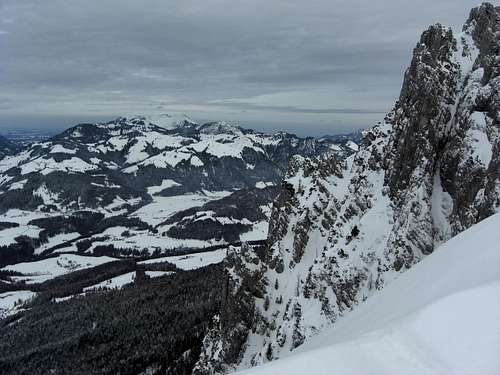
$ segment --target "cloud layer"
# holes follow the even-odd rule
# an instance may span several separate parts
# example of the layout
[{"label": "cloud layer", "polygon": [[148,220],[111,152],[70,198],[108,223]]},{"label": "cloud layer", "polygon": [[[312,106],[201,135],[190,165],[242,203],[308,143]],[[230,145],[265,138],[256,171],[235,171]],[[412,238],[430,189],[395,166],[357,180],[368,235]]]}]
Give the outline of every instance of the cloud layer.
[{"label": "cloud layer", "polygon": [[88,118],[107,118],[123,114],[161,112],[186,112],[201,120],[224,119],[263,129],[283,128],[306,134],[332,133],[366,126],[383,117],[399,93],[403,73],[411,58],[411,52],[422,30],[438,21],[457,29],[461,26],[475,1],[435,0],[410,1],[406,0],[363,1],[359,0],[264,1],[220,0],[199,1],[129,0],[1,0],[0,5],[0,129],[31,124],[56,126],[62,121],[84,121]]}]

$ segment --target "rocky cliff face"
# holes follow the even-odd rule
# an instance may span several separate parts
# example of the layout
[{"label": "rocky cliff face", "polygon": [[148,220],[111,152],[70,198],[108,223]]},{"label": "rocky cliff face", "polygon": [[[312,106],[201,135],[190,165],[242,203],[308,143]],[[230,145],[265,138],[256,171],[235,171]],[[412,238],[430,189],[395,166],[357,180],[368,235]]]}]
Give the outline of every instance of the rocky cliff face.
[{"label": "rocky cliff face", "polygon": [[[440,25],[434,25],[424,32],[414,51],[411,64],[406,72],[399,100],[383,121],[368,131],[358,152],[344,161],[334,156],[316,159],[297,157],[292,159],[280,194],[274,205],[271,217],[267,250],[258,263],[248,262],[243,256],[238,266],[227,268],[229,296],[245,296],[236,302],[229,300],[223,304],[222,314],[207,340],[196,373],[224,372],[233,368],[253,366],[276,358],[300,345],[310,336],[332,323],[434,250],[436,246],[495,212],[500,205],[500,79],[499,74],[500,8],[486,3],[473,10],[459,35]],[[247,285],[265,285],[256,294]],[[258,273],[251,273],[258,266]]]}]

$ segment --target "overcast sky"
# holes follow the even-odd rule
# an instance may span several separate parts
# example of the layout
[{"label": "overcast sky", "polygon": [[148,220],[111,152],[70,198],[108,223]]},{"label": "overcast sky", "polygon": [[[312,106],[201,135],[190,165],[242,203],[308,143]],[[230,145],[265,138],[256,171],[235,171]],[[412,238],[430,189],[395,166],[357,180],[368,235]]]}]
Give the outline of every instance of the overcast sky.
[{"label": "overcast sky", "polygon": [[457,0],[282,0],[178,0],[0,0],[0,132],[13,128],[30,127],[63,128],[81,122],[111,119],[120,115],[183,112],[200,121],[224,119],[262,130],[282,129],[305,135],[336,133],[370,126],[389,111],[399,93],[404,70],[411,60],[411,52],[423,30],[437,21],[459,31],[470,10],[479,1]]}]

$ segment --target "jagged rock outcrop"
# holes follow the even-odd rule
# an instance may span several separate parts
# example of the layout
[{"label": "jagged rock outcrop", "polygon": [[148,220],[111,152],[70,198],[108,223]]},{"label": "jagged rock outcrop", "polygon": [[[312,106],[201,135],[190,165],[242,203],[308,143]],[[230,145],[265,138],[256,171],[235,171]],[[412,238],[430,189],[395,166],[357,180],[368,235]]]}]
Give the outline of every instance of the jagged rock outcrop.
[{"label": "jagged rock outcrop", "polygon": [[[193,374],[198,374],[218,372],[223,372],[228,365],[237,364],[241,359],[241,355],[248,336],[249,331],[256,323],[255,319],[260,317],[255,311],[256,307],[255,299],[264,299],[264,292],[268,282],[264,275],[267,268],[263,258],[249,245],[245,243],[238,249],[230,248],[224,262],[224,276],[221,315],[214,318],[214,328],[204,340],[205,351],[201,353],[201,361],[195,369]],[[229,345],[219,346],[220,342],[216,339],[219,333],[224,335]]]},{"label": "jagged rock outcrop", "polygon": [[[411,64],[406,72],[399,100],[384,120],[367,132],[358,152],[345,160],[294,158],[291,162],[280,194],[273,209],[262,277],[267,283],[262,296],[253,299],[252,325],[246,330],[246,341],[237,345],[238,354],[230,361],[213,353],[228,352],[236,348],[225,330],[212,330],[205,342],[204,353],[197,367],[199,373],[223,372],[238,367],[248,367],[279,357],[283,352],[292,350],[323,327],[332,323],[434,250],[438,245],[498,210],[500,203],[500,79],[499,74],[500,8],[486,3],[472,10],[461,34],[456,34],[438,23],[424,32],[414,51]],[[232,305],[226,303],[223,314],[231,314],[231,326],[238,327],[238,310],[224,311]],[[242,281],[231,293],[245,293]],[[226,324],[222,317],[219,326]]]}]

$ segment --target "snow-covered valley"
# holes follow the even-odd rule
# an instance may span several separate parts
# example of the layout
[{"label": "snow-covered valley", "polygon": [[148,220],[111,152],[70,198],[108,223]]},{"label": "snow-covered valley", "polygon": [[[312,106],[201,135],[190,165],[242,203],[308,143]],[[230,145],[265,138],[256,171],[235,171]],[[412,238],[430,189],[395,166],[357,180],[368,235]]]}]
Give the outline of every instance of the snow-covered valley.
[{"label": "snow-covered valley", "polygon": [[[202,248],[244,240],[264,240],[267,235],[267,225],[272,201],[275,197],[289,158],[293,155],[315,156],[334,153],[340,157],[353,153],[357,147],[348,135],[336,142],[328,139],[302,138],[286,133],[264,134],[223,122],[199,124],[184,115],[122,117],[106,123],[80,124],[51,138],[8,153],[0,161],[0,246],[32,248],[35,254],[48,254],[54,251],[75,252],[84,241],[87,253],[97,247],[111,246],[130,252],[165,252],[181,248]],[[85,227],[75,223],[82,219],[87,221]]]}]

